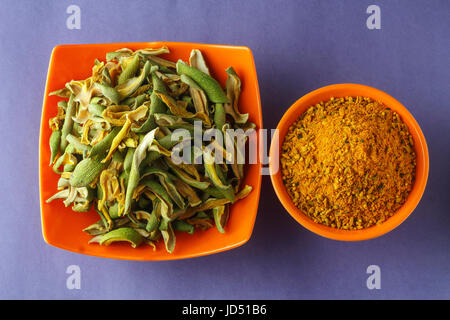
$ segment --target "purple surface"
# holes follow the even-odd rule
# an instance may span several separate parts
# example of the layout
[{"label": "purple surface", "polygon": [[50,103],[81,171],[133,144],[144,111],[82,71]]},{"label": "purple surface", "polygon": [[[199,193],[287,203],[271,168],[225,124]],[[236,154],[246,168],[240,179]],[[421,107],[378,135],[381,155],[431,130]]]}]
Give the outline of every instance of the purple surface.
[{"label": "purple surface", "polygon": [[[313,299],[450,299],[449,137],[450,133],[449,78],[450,54],[450,2],[444,1],[137,1],[2,1],[0,13],[1,51],[0,91],[2,99],[0,111],[0,138],[4,155],[0,157],[1,183],[0,299]],[[347,82],[366,84],[386,91],[404,104],[420,124],[427,140],[430,154],[430,173],[427,188],[421,202],[412,215],[396,230],[377,239],[354,243],[345,243],[324,239],[299,226],[285,211],[275,196],[269,177],[264,177],[259,210],[252,238],[243,246],[227,252],[194,259],[168,262],[141,262],[117,261],[71,253],[46,245],[41,233],[38,180],[38,141],[42,100],[51,49],[57,44],[156,41],[158,40],[244,45],[250,47],[254,54],[260,87],[265,128],[274,128],[285,110],[303,94],[328,84]],[[66,29],[66,9],[71,3],[81,7],[81,30]],[[381,30],[368,30],[366,9],[372,3],[381,7]],[[381,290],[369,290],[366,285],[368,265],[378,265],[381,269]],[[77,264],[81,271],[81,289],[68,290],[66,268]]]}]

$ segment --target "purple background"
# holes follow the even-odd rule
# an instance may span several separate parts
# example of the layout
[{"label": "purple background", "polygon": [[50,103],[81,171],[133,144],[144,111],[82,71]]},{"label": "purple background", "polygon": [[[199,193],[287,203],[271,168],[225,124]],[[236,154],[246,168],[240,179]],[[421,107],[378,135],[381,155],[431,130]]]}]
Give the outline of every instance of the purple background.
[{"label": "purple background", "polygon": [[[0,140],[2,144],[0,206],[1,211],[0,272],[0,299],[333,299],[450,299],[449,137],[450,133],[449,95],[450,37],[450,1],[445,1],[191,1],[9,1],[2,0],[0,14],[0,88],[1,96],[0,119]],[[38,140],[42,101],[51,49],[59,44],[156,41],[159,40],[242,45],[250,47],[254,54],[260,87],[265,128],[275,128],[284,111],[298,98],[310,91],[329,84],[347,82],[366,84],[386,91],[407,106],[421,126],[427,140],[430,154],[430,174],[426,191],[416,210],[400,227],[385,236],[364,242],[344,243],[322,238],[301,227],[288,215],[275,196],[269,177],[264,177],[259,210],[252,238],[244,246],[222,253],[193,259],[167,262],[143,262],[119,261],[82,255],[64,251],[45,244],[41,232],[38,180]],[[77,264],[81,269],[81,290],[66,289],[66,267]],[[371,3],[381,6],[381,30],[368,30],[366,9]],[[68,30],[66,9],[72,3],[81,7],[81,30]],[[373,264],[381,267],[381,290],[368,290],[366,268]]]}]

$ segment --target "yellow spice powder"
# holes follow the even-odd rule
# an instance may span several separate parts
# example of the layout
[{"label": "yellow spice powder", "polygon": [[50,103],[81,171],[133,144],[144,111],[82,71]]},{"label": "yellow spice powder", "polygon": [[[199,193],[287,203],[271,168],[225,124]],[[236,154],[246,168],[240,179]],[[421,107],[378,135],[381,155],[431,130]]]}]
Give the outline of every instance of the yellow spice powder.
[{"label": "yellow spice powder", "polygon": [[394,214],[404,203],[412,187],[415,177],[416,157],[413,146],[413,141],[407,127],[397,114],[384,105],[369,98],[356,97],[334,98],[310,107],[289,129],[282,145],[281,166],[283,181],[295,205],[316,222],[339,229],[352,230],[366,228],[383,222]]}]

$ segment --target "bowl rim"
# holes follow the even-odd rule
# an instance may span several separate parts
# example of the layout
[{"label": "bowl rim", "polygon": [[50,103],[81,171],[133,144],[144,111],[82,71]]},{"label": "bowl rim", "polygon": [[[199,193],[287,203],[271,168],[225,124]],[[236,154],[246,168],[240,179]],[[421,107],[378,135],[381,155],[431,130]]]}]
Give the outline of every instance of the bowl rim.
[{"label": "bowl rim", "polygon": [[[406,107],[397,100],[385,92],[370,86],[352,83],[340,83],[321,87],[306,94],[293,103],[284,114],[277,126],[278,136],[272,140],[269,152],[270,156],[269,165],[272,184],[276,194],[283,206],[294,219],[305,228],[318,235],[330,239],[344,241],[356,241],[372,239],[383,235],[395,229],[412,213],[420,201],[426,186],[429,170],[429,157],[427,144],[420,126]],[[322,96],[335,97],[358,96],[366,96],[388,105],[398,113],[408,128],[413,139],[416,156],[416,175],[413,187],[410,192],[406,201],[398,211],[382,224],[359,230],[343,230],[323,225],[315,222],[294,205],[281,179],[281,170],[277,170],[280,166],[280,160],[274,152],[280,152],[281,146],[288,128],[304,111],[314,104],[324,100]],[[357,94],[366,93],[367,95]]]},{"label": "bowl rim", "polygon": [[[193,48],[198,47],[229,50],[240,50],[248,55],[248,70],[246,74],[254,84],[255,90],[254,105],[252,111],[257,119],[257,132],[263,128],[263,123],[261,101],[259,85],[255,62],[253,54],[251,50],[248,46],[240,45],[228,45],[208,43],[165,41],[151,41],[147,42],[127,42],[93,43],[63,44],[54,46],[50,55],[46,78],[45,87],[43,93],[43,98],[40,122],[38,159],[39,163],[39,186],[41,231],[44,241],[48,244],[54,247],[80,254],[118,260],[153,261],[166,261],[193,258],[226,251],[241,246],[250,240],[253,232],[256,218],[258,211],[260,194],[262,185],[262,178],[260,174],[256,175],[254,180],[252,180],[252,186],[255,199],[252,205],[252,218],[245,231],[240,232],[239,238],[219,247],[213,247],[196,252],[173,253],[170,255],[156,255],[150,254],[145,257],[133,254],[91,251],[87,252],[62,243],[59,241],[49,237],[48,229],[44,215],[44,210],[45,200],[43,196],[43,189],[42,178],[44,180],[43,165],[46,165],[42,149],[42,144],[47,142],[43,140],[43,131],[46,124],[46,117],[45,108],[48,103],[49,98],[48,93],[50,90],[50,81],[54,67],[54,59],[55,53],[61,50],[73,48],[101,48],[111,46],[119,48],[131,46],[131,47],[140,46],[142,47],[167,45],[169,47],[180,47],[187,46]],[[258,161],[255,165],[254,171],[260,172],[262,167],[262,162]]]}]

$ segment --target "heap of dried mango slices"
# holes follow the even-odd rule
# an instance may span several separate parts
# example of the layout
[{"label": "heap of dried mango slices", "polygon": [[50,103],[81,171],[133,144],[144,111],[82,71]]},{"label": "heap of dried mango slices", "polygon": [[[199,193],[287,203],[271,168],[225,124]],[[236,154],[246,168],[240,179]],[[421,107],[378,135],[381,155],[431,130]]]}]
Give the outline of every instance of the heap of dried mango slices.
[{"label": "heap of dried mango slices", "polygon": [[192,49],[188,64],[180,60],[175,63],[158,56],[170,52],[166,46],[155,49],[144,49],[133,51],[126,48],[106,54],[106,63],[96,60],[92,70],[92,76],[84,80],[68,82],[63,89],[49,93],[63,98],[57,105],[57,115],[48,121],[52,132],[50,139],[51,158],[50,163],[56,173],[60,175],[57,193],[47,200],[62,199],[66,207],[71,206],[74,211],[85,212],[94,207],[101,219],[83,230],[93,236],[90,242],[108,245],[117,241],[128,241],[134,248],[145,242],[153,246],[162,238],[168,253],[175,249],[175,231],[183,231],[192,234],[196,228],[205,229],[215,226],[222,233],[227,222],[231,203],[247,196],[252,190],[251,186],[243,185],[243,165],[233,161],[218,163],[210,160],[212,154],[200,150],[200,156],[206,160],[201,163],[175,163],[172,158],[173,148],[182,141],[173,138],[174,130],[183,129],[193,133],[195,121],[200,122],[204,129],[214,128],[225,134],[227,128],[238,128],[245,131],[254,129],[255,125],[248,120],[248,114],[241,114],[238,108],[241,80],[231,66],[226,71],[227,75],[226,88],[222,88],[211,75],[201,51]]}]

